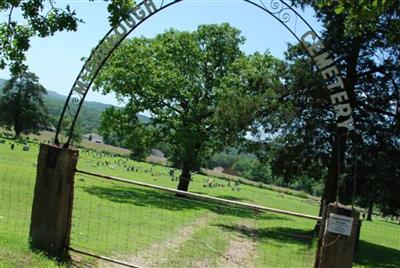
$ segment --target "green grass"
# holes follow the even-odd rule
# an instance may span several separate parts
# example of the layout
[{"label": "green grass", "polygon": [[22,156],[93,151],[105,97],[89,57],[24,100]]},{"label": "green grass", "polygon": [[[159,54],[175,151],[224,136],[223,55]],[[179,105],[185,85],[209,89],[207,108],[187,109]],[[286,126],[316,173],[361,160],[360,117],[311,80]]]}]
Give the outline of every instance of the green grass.
[{"label": "green grass", "polygon": [[[75,194],[71,236],[71,247],[136,262],[150,262],[162,267],[188,267],[201,264],[215,266],[223,261],[222,255],[226,255],[235,240],[240,239],[253,243],[251,261],[258,267],[311,267],[314,259],[316,242],[311,233],[315,223],[314,221],[270,213],[259,213],[242,209],[212,204],[187,198],[179,198],[171,194],[136,186],[107,181],[77,174],[75,178]],[[22,151],[22,145],[17,145],[14,150],[10,150],[10,141],[0,146],[0,267],[55,267],[57,263],[40,254],[31,252],[28,246],[29,223],[38,151],[38,145],[32,144],[29,152]],[[377,218],[370,222],[364,222],[361,234],[361,238],[355,262],[355,267],[400,267],[400,226]],[[196,174],[190,185],[190,191],[198,193],[314,215],[318,213],[318,206],[310,200],[290,195],[280,196],[277,192],[247,185],[240,185],[240,191],[233,191],[226,180],[215,180],[224,187],[215,188],[203,187],[208,177]],[[177,183],[168,176],[169,168],[145,163],[140,163],[91,151],[80,151],[79,169],[175,188]],[[94,265],[93,260],[84,260],[79,263],[87,261]]]},{"label": "green grass", "polygon": [[355,259],[356,267],[378,267],[391,268],[400,267],[400,226],[398,223],[388,222],[379,217],[374,217],[372,221],[364,221],[362,224],[361,235],[361,239]]},{"label": "green grass", "polygon": [[55,267],[64,266],[48,258],[40,253],[33,253],[29,248],[28,243],[24,242],[25,238],[19,235],[15,234],[11,235],[5,234],[1,231],[0,242],[0,267],[8,268],[21,267]]},{"label": "green grass", "polygon": [[[93,150],[102,151],[115,154],[124,156],[128,156],[130,152],[128,149],[126,149],[105,144],[101,144],[93,142],[83,139],[79,145],[79,147],[80,147]],[[21,137],[25,139],[28,139],[32,141],[47,143],[49,142],[53,142],[55,134],[55,132],[47,131],[41,131],[39,135],[34,134],[24,135],[24,133]],[[9,137],[13,137],[14,133],[10,132],[5,129],[4,128],[0,127],[0,132],[5,133],[7,133]],[[66,139],[61,133],[60,135],[60,142],[62,143],[66,141]]]},{"label": "green grass", "polygon": [[[47,258],[42,254],[33,252],[29,249],[27,236],[29,231],[30,207],[31,207],[34,182],[34,170],[31,163],[31,167],[24,163],[17,164],[4,158],[4,150],[2,146],[0,149],[2,160],[0,164],[0,267],[54,267],[58,266],[55,262]],[[24,154],[20,157],[27,159]]]}]

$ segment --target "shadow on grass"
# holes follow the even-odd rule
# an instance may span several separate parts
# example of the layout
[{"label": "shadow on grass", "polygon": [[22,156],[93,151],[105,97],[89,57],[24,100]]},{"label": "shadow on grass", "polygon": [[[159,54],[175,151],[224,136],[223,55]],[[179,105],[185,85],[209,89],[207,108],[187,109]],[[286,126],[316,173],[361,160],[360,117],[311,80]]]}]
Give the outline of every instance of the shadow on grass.
[{"label": "shadow on grass", "polygon": [[230,200],[235,201],[241,202],[252,203],[253,201],[249,199],[245,198],[238,197],[230,195],[220,195],[216,196],[216,197]]},{"label": "shadow on grass", "polygon": [[312,247],[313,239],[315,238],[313,230],[308,230],[283,227],[254,228],[242,225],[234,224],[236,225],[219,224],[215,225],[230,232],[235,232],[243,236],[249,237],[261,242],[271,240],[275,240],[282,243],[289,243],[294,244],[305,245],[311,248]]},{"label": "shadow on grass", "polygon": [[395,225],[395,226],[400,228],[400,221],[398,222],[396,222],[392,220],[376,219],[374,220],[377,221],[381,223],[388,224],[390,224]]},{"label": "shadow on grass", "polygon": [[400,249],[395,249],[379,245],[374,244],[361,240],[360,239],[357,251],[356,251],[354,263],[360,265],[371,267],[392,268],[396,268],[400,267]]},{"label": "shadow on grass", "polygon": [[178,197],[173,193],[166,193],[155,190],[136,187],[116,186],[109,187],[101,186],[83,186],[82,189],[87,193],[112,202],[131,204],[137,206],[142,206],[155,207],[172,211],[189,210],[208,210],[221,215],[227,215],[245,218],[252,218],[268,220],[292,220],[287,217],[273,214],[258,212],[256,211],[214,202],[200,200],[189,197]]}]

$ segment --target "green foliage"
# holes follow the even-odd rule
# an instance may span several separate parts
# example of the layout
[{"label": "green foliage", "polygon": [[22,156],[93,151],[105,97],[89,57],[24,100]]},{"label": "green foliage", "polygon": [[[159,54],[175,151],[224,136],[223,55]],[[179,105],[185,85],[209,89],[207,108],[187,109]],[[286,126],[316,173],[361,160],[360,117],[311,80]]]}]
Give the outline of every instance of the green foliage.
[{"label": "green foliage", "polygon": [[[400,154],[399,150],[389,143],[383,143],[377,144],[366,144],[362,147],[357,148],[358,158],[356,163],[358,182],[356,193],[357,200],[361,206],[367,206],[368,202],[372,202],[386,215],[395,215],[400,216],[400,197],[399,193],[400,187],[400,169],[398,164],[400,161]],[[353,188],[352,185],[352,178],[346,177],[343,184],[342,199],[351,196]]]},{"label": "green foliage", "polygon": [[[85,101],[79,114],[77,123],[81,126],[83,134],[97,132],[101,124],[101,113],[107,108],[111,106],[111,105],[87,101]],[[58,95],[58,98],[54,96],[56,94],[49,94],[44,98],[45,103],[48,108],[51,119],[51,123],[53,127],[57,126],[58,121],[66,98],[65,96]]]},{"label": "green foliage", "polygon": [[224,151],[216,154],[214,154],[206,163],[207,168],[222,167],[226,170],[232,170],[242,177],[249,180],[253,181],[257,181],[269,184],[275,184],[272,180],[269,164],[267,163],[261,163],[253,154],[238,153],[238,151],[234,149],[228,149]]},{"label": "green foliage", "polygon": [[241,174],[245,174],[246,171],[250,170],[251,167],[254,161],[256,160],[254,156],[250,156],[242,155],[242,154],[237,156],[234,163],[233,162],[232,168]]},{"label": "green foliage", "polygon": [[[81,128],[84,134],[89,133],[99,133],[99,129],[101,125],[101,113],[112,105],[89,101],[85,101],[80,112],[79,116],[77,121]],[[66,100],[66,96],[57,93],[49,90],[43,99],[44,103],[47,108],[49,117],[48,122],[48,126],[54,128],[56,127],[64,104]],[[144,123],[148,123],[151,119],[149,117],[139,114],[137,116],[140,122]],[[4,86],[7,82],[7,80],[0,79],[0,94]],[[119,145],[113,142],[112,138],[109,143],[110,144]]]},{"label": "green foliage", "polygon": [[[75,125],[74,130],[71,137],[71,145],[78,145],[81,143],[83,134],[82,128],[79,122],[78,121]],[[67,118],[63,121],[64,126],[63,124],[62,129],[62,134],[64,134],[66,138],[67,137],[69,136],[72,123],[72,120],[71,120]]]},{"label": "green foliage", "polygon": [[[356,36],[362,34],[366,30],[372,32],[380,28],[376,26],[379,24],[379,19],[382,14],[389,13],[394,10],[399,10],[400,6],[398,1],[378,0],[360,0],[356,1],[342,0],[325,0],[317,2],[318,8],[333,8],[335,13],[338,15],[344,15],[345,17],[344,22],[346,35],[352,36]],[[397,25],[400,26],[398,23],[397,21]]]},{"label": "green foliage", "polygon": [[250,166],[244,171],[242,175],[246,178],[254,181],[258,181],[269,184],[273,184],[270,168],[268,164],[264,163],[261,162],[257,160],[254,160],[250,162]]},{"label": "green foliage", "polygon": [[[0,24],[0,69],[4,69],[7,65],[13,74],[17,74],[28,69],[24,63],[26,51],[30,48],[30,39],[35,36],[43,38],[54,35],[56,32],[67,31],[76,31],[79,23],[84,22],[77,17],[75,10],[71,10],[69,5],[62,6],[53,0],[46,1],[44,0],[4,0],[0,2],[0,11],[4,19]],[[109,19],[111,25],[115,25],[120,19],[125,17],[134,5],[133,0],[111,0],[108,6],[108,10],[110,14]],[[22,19],[16,20],[17,14],[21,14]]]},{"label": "green foliage", "polygon": [[144,160],[149,154],[151,147],[154,143],[154,135],[155,129],[140,122],[139,118],[135,114],[127,120],[127,116],[124,110],[114,107],[110,107],[103,112],[101,116],[101,125],[100,130],[106,141],[125,148],[129,148],[131,151],[130,158],[139,161]]},{"label": "green foliage", "polygon": [[[353,116],[355,123],[355,131],[348,136],[339,134],[336,128],[334,114],[322,77],[316,74],[317,70],[313,63],[299,47],[291,45],[286,54],[287,68],[285,72],[285,88],[279,93],[283,102],[277,109],[268,111],[262,120],[263,129],[268,133],[264,144],[256,144],[257,153],[270,163],[274,175],[283,177],[289,183],[297,183],[298,178],[313,178],[317,183],[321,178],[325,178],[324,197],[336,197],[336,185],[339,185],[340,201],[347,203],[351,202],[356,176],[359,180],[356,199],[361,201],[369,198],[369,193],[373,190],[375,202],[384,207],[396,206],[399,202],[390,197],[392,193],[400,191],[400,186],[393,181],[398,180],[397,168],[400,151],[400,117],[399,100],[400,70],[398,66],[400,53],[398,38],[400,34],[398,1],[323,1],[320,6],[314,1],[292,1],[303,6],[311,5],[326,29],[322,33],[322,39],[334,56],[344,82],[353,111]],[[364,183],[374,187],[362,191]],[[379,157],[372,156],[379,151]],[[336,175],[339,168],[341,176]]]},{"label": "green foliage", "polygon": [[171,157],[173,153],[173,146],[165,142],[156,142],[156,143],[153,147],[163,152],[164,156],[167,158]]},{"label": "green foliage", "polygon": [[262,106],[274,102],[274,93],[270,88],[280,83],[275,69],[280,67],[281,62],[267,53],[247,56],[240,50],[240,45],[244,43],[244,39],[238,30],[226,24],[220,25],[207,25],[199,26],[196,32],[179,32],[172,29],[153,38],[134,38],[123,43],[100,73],[96,81],[96,88],[104,93],[114,91],[118,98],[125,98],[129,101],[124,109],[110,111],[110,113],[120,113],[113,118],[120,121],[110,124],[110,129],[120,128],[118,136],[137,141],[142,139],[144,130],[135,117],[138,112],[149,111],[153,119],[148,125],[155,127],[148,133],[151,137],[140,143],[147,144],[157,140],[169,143],[173,150],[172,158],[176,165],[183,167],[183,177],[188,178],[190,171],[198,167],[202,159],[245,137],[247,131]]},{"label": "green foliage", "polygon": [[30,133],[36,133],[40,130],[45,128],[48,124],[48,112],[43,100],[47,90],[38,82],[38,77],[32,73],[23,73],[17,76],[13,76],[5,85],[0,96],[0,124],[8,128],[13,128],[15,132],[15,136],[19,137],[21,133],[27,134]]},{"label": "green foliage", "polygon": [[[207,158],[207,160],[204,164],[206,167],[211,169],[215,167],[224,167],[222,168],[234,167],[235,163],[238,161],[238,157],[239,157],[237,153],[233,153],[229,152],[229,149],[215,154],[211,157]],[[240,172],[243,170],[235,169],[237,168],[234,169]]]}]

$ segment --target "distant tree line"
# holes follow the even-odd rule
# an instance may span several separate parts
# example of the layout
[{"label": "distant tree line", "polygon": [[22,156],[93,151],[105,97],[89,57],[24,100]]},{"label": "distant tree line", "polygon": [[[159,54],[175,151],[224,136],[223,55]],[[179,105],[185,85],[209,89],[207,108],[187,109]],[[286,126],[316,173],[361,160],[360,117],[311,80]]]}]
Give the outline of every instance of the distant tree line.
[{"label": "distant tree line", "polygon": [[221,152],[215,154],[204,162],[203,166],[210,169],[217,167],[224,167],[224,173],[239,176],[252,181],[284,187],[287,187],[295,190],[302,191],[317,196],[321,196],[323,188],[323,184],[321,180],[317,181],[312,178],[306,177],[298,177],[293,180],[285,180],[284,178],[273,173],[271,169],[271,163],[260,161],[255,154],[247,153],[239,153],[239,150],[234,148],[229,148]]}]

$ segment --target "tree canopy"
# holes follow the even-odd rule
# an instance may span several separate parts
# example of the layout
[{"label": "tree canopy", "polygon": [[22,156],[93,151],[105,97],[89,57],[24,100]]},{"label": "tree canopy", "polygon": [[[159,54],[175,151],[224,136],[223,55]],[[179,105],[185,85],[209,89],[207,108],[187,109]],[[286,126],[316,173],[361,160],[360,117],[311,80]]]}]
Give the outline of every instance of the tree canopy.
[{"label": "tree canopy", "polygon": [[[153,140],[165,141],[171,145],[175,164],[183,169],[178,189],[187,191],[190,179],[190,171],[196,169],[203,158],[244,138],[251,124],[255,119],[262,107],[274,102],[276,94],[271,88],[280,85],[278,70],[281,66],[281,62],[273,57],[269,53],[246,55],[239,49],[245,40],[238,30],[227,24],[220,25],[203,25],[193,32],[180,32],[172,29],[153,38],[134,38],[125,42],[115,53],[100,73],[95,83],[97,89],[104,93],[115,92],[118,98],[127,101],[125,108],[108,110],[106,117],[110,130],[119,128],[120,134],[128,137],[137,133],[141,136],[127,139],[149,143]],[[153,128],[143,128],[138,124],[136,113],[148,111],[152,117],[150,124]]]},{"label": "tree canopy", "polygon": [[[75,10],[72,10],[68,4],[64,6],[57,3],[53,0],[2,0],[0,3],[0,11],[5,19],[0,22],[0,69],[4,69],[7,65],[13,74],[27,70],[27,66],[24,64],[26,51],[30,48],[30,39],[36,36],[41,38],[51,36],[57,32],[66,31],[76,31],[79,23],[84,21],[78,18]],[[104,0],[109,2],[108,9],[110,14],[109,19],[111,25],[116,25],[120,19],[125,17],[134,6],[134,0]],[[15,15],[20,13],[22,16]]]},{"label": "tree canopy", "polygon": [[[283,103],[263,117],[263,127],[268,132],[277,134],[268,136],[275,139],[266,139],[260,148],[269,152],[265,156],[271,164],[273,174],[284,177],[288,180],[301,176],[306,176],[317,180],[324,179],[325,183],[323,198],[326,203],[335,201],[337,196],[343,203],[350,203],[353,198],[353,188],[356,187],[356,201],[366,204],[363,200],[368,199],[385,208],[391,207],[399,202],[394,200],[393,194],[400,191],[399,185],[395,182],[399,175],[398,163],[400,155],[400,120],[399,63],[400,49],[398,39],[400,32],[399,22],[400,16],[398,3],[390,2],[390,9],[387,5],[371,10],[368,1],[353,2],[345,1],[327,1],[319,4],[314,1],[292,1],[303,6],[311,5],[314,9],[317,17],[323,24],[325,29],[322,33],[322,38],[335,57],[343,78],[353,111],[355,129],[351,134],[335,127],[334,112],[330,106],[322,79],[312,62],[298,46],[290,45],[286,55],[285,87],[279,92]],[[361,14],[370,11],[367,18]],[[365,24],[357,25],[361,20]],[[351,28],[356,30],[353,35]]]},{"label": "tree canopy", "polygon": [[27,134],[32,132],[36,133],[47,126],[48,122],[48,112],[43,100],[46,90],[38,81],[38,77],[32,73],[24,73],[13,77],[7,81],[0,96],[0,124],[5,126],[7,128],[13,128],[15,132],[15,136],[19,137],[21,133]]}]

